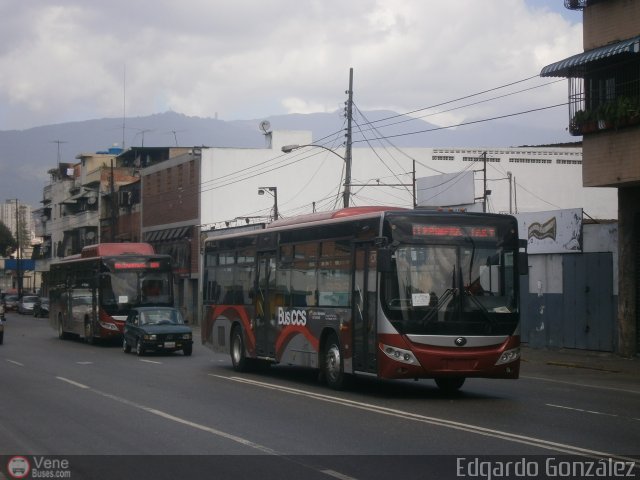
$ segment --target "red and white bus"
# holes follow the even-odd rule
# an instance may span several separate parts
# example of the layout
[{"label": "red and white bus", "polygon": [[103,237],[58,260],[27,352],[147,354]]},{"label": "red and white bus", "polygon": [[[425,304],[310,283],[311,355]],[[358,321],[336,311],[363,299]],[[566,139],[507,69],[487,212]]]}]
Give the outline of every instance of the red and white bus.
[{"label": "red and white bus", "polygon": [[276,221],[256,231],[216,233],[204,242],[203,262],[203,320],[201,324],[203,344],[218,352],[230,353],[234,369],[241,371],[259,362],[316,367],[330,387],[339,389],[351,373],[387,379],[433,378],[441,389],[457,391],[468,377],[518,378],[520,362],[519,275],[526,273],[526,242],[519,241],[517,219],[507,215],[366,207],[356,207]]},{"label": "red and white bus", "polygon": [[121,338],[125,321],[130,308],[137,306],[173,306],[171,257],[167,255],[157,255],[149,243],[104,243],[84,247],[81,254],[68,257],[50,266],[49,281],[50,312],[49,316],[52,327],[56,329],[61,340],[75,334],[90,343],[98,339]]}]

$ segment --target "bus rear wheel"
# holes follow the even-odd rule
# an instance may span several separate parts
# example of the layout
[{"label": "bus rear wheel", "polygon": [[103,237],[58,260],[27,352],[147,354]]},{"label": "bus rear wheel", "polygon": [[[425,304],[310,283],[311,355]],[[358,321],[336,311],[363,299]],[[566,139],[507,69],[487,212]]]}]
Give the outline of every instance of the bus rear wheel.
[{"label": "bus rear wheel", "polygon": [[242,331],[241,327],[237,326],[232,330],[231,341],[231,359],[234,370],[241,372],[245,372],[248,370],[249,358],[247,360]]},{"label": "bus rear wheel", "polygon": [[442,377],[440,378],[436,378],[435,381],[437,385],[443,392],[448,393],[452,393],[456,392],[461,388],[465,381],[465,377]]},{"label": "bus rear wheel", "polygon": [[335,334],[330,334],[326,341],[323,354],[322,367],[322,376],[329,387],[335,390],[342,390],[346,385],[346,377],[344,371],[344,361],[338,338]]}]

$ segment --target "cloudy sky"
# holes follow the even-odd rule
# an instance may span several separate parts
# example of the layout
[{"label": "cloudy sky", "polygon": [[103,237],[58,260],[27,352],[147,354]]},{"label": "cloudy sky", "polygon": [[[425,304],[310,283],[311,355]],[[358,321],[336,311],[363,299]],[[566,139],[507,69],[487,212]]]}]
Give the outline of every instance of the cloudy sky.
[{"label": "cloudy sky", "polygon": [[[251,119],[286,113],[332,112],[343,106],[350,67],[354,68],[354,101],[361,110],[390,109],[403,114],[422,108],[421,114],[437,112],[433,105],[536,76],[543,66],[582,51],[581,13],[565,10],[562,0],[311,0],[192,0],[172,1],[0,0],[0,130],[25,129],[36,126],[106,117],[139,116],[172,110],[189,116],[218,117],[224,120]],[[536,79],[516,84],[511,91],[539,86],[528,92],[427,118],[430,122],[443,125],[550,106],[567,101],[566,80],[542,87],[552,79]],[[555,117],[563,130],[567,115],[566,107],[559,107]]]}]

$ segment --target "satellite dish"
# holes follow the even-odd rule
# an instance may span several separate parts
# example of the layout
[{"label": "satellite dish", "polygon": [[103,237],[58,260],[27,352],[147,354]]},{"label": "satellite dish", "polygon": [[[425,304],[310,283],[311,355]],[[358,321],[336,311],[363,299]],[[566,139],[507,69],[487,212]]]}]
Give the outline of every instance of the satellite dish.
[{"label": "satellite dish", "polygon": [[264,133],[262,134],[266,134],[270,133],[271,126],[269,121],[267,120],[263,120],[259,125],[259,129]]}]

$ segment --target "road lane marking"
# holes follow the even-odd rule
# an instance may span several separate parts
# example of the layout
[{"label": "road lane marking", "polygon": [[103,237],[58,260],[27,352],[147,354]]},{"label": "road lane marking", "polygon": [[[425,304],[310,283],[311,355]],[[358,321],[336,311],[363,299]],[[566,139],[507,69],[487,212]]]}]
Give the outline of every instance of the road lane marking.
[{"label": "road lane marking", "polygon": [[86,385],[82,384],[66,378],[64,377],[57,376],[54,378],[56,378],[62,381],[70,384],[83,389],[90,389],[90,387]]},{"label": "road lane marking", "polygon": [[128,406],[136,408],[165,419],[222,437],[243,445],[268,454],[277,455],[281,455],[274,450],[238,436],[181,418],[151,407],[146,406],[109,393],[104,392],[64,377],[55,377],[58,379],[76,387],[87,390],[101,396],[118,402]]},{"label": "road lane marking", "polygon": [[82,365],[89,365],[94,363],[90,361],[79,361],[81,362],[76,362],[77,364]]},{"label": "road lane marking", "polygon": [[380,406],[317,393],[238,377],[231,377],[213,374],[208,374],[209,376],[226,380],[278,391],[295,395],[303,396],[317,400],[385,415],[462,431],[522,444],[569,454],[602,459],[611,459],[637,462],[637,459],[584,448],[529,436],[512,433],[460,422],[448,420]]},{"label": "road lane marking", "polygon": [[146,412],[164,419],[192,428],[212,434],[240,444],[244,446],[261,452],[265,454],[279,457],[285,460],[315,471],[329,475],[342,480],[356,480],[356,479],[332,470],[321,470],[296,458],[236,435],[182,418],[157,409],[140,404],[119,396],[105,392],[99,390],[63,377],[55,377],[58,379],[72,385],[109,399]]},{"label": "road lane marking", "polygon": [[335,471],[333,470],[328,469],[324,470],[320,470],[320,472],[329,476],[336,478],[340,480],[356,480],[355,478]]},{"label": "road lane marking", "polygon": [[584,387],[589,388],[606,390],[615,391],[634,394],[640,394],[640,390],[622,389],[624,388],[609,387],[597,385],[565,381],[540,377],[530,376],[526,376],[520,375],[520,378],[525,379],[530,379],[568,385]]},{"label": "road lane marking", "polygon": [[7,359],[5,360],[10,363],[15,365],[24,367],[24,364],[21,363],[13,360]]},{"label": "road lane marking", "polygon": [[620,415],[589,410],[572,407],[558,405],[552,404],[545,404],[545,405],[550,407],[569,410],[598,415],[609,416],[613,417],[617,417]]},{"label": "road lane marking", "polygon": [[149,360],[143,359],[139,359],[140,362],[142,362],[156,364],[162,364],[162,362]]}]

